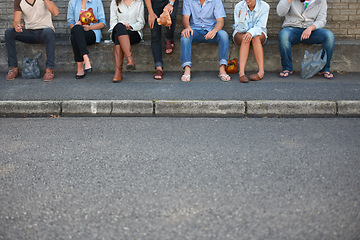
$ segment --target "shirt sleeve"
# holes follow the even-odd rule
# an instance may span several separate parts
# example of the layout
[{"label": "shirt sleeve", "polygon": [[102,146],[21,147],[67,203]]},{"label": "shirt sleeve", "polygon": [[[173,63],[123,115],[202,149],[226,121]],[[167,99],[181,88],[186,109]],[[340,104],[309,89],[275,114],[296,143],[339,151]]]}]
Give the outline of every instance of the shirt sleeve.
[{"label": "shirt sleeve", "polygon": [[69,2],[67,16],[68,26],[72,25],[70,24],[74,24],[76,23],[75,16],[75,12],[74,14],[75,8],[74,1],[72,0]]},{"label": "shirt sleeve", "polygon": [[280,0],[280,1],[277,6],[277,14],[281,17],[285,16],[289,11],[291,5],[292,4],[287,1],[289,0]]},{"label": "shirt sleeve", "polygon": [[225,10],[221,0],[216,0],[214,12],[215,19],[221,18],[225,18],[226,16]]},{"label": "shirt sleeve", "polygon": [[110,6],[110,26],[109,31],[110,33],[118,22],[117,19],[117,10],[118,6],[116,4],[115,0],[112,0]]},{"label": "shirt sleeve", "polygon": [[186,15],[191,16],[191,9],[189,0],[184,0],[183,2],[183,6],[182,15]]},{"label": "shirt sleeve", "polygon": [[20,5],[21,0],[15,0],[14,3],[14,11],[22,11]]},{"label": "shirt sleeve", "polygon": [[97,12],[97,17],[96,15],[94,16],[98,19],[98,23],[103,23],[105,26],[106,28],[106,23],[104,9],[103,5],[101,0],[98,1]]},{"label": "shirt sleeve", "polygon": [[134,31],[138,31],[142,30],[145,24],[144,13],[144,5],[143,1],[139,1],[140,3],[139,12],[136,13],[138,17],[137,16],[137,20],[136,23],[132,24],[130,24],[130,25]]},{"label": "shirt sleeve", "polygon": [[264,2],[261,4],[263,4],[258,16],[254,25],[255,26],[248,30],[248,31],[252,36],[253,37],[261,35],[262,33],[266,28],[269,12],[269,6],[268,4],[264,4]]},{"label": "shirt sleeve", "polygon": [[327,13],[327,5],[326,1],[322,1],[321,5],[320,10],[313,24],[314,26],[315,24],[316,29],[325,27],[326,23]]}]

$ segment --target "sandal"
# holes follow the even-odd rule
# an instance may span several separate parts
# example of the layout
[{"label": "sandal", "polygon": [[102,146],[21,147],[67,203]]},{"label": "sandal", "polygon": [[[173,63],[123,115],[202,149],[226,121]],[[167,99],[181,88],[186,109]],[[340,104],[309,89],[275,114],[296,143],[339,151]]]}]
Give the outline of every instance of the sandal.
[{"label": "sandal", "polygon": [[327,79],[333,79],[334,78],[333,74],[332,74],[328,71],[324,71],[326,72],[319,72],[318,74],[323,77]]},{"label": "sandal", "polygon": [[181,80],[183,82],[190,82],[191,75],[182,75]]},{"label": "sandal", "polygon": [[[284,78],[285,78],[291,75],[292,73],[293,75],[293,71],[285,70],[284,70],[281,72],[280,73],[279,77]],[[282,74],[284,75],[281,75]]]},{"label": "sandal", "polygon": [[231,80],[231,77],[227,74],[221,74],[217,76],[222,80],[222,81],[227,82]]},{"label": "sandal", "polygon": [[158,69],[157,69],[155,74],[154,75],[154,79],[158,80],[162,80],[163,78],[163,71]]},{"label": "sandal", "polygon": [[[173,51],[175,47],[174,41],[165,41],[165,52],[166,54],[170,54],[174,52]],[[166,50],[172,50],[170,51],[166,52],[168,51]]]}]

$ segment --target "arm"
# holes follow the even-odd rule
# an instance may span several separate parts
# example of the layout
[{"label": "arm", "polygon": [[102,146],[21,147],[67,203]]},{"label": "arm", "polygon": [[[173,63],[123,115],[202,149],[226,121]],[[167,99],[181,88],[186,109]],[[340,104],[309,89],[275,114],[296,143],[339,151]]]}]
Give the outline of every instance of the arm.
[{"label": "arm", "polygon": [[261,35],[263,31],[263,29],[266,29],[267,22],[270,8],[268,4],[264,2],[261,3],[264,4],[262,9],[260,13],[259,12],[259,16],[256,20],[256,22],[253,28],[249,29],[247,32],[251,34],[252,36],[253,37]]},{"label": "arm", "polygon": [[224,24],[224,18],[220,18],[216,19],[217,22],[214,28],[210,31],[204,36],[206,40],[207,39],[213,39],[217,33],[217,32],[223,28]]},{"label": "arm", "polygon": [[67,17],[68,25],[70,29],[76,24],[80,24],[78,23],[76,23],[74,11],[75,11],[73,1],[70,1],[68,5]]},{"label": "arm", "polygon": [[110,26],[109,31],[111,32],[118,22],[117,17],[117,9],[118,5],[117,7],[115,0],[112,0],[110,6]]},{"label": "arm", "polygon": [[[164,12],[165,10],[169,12],[170,15],[173,11],[173,5],[174,5],[176,0],[169,0],[169,2],[164,8]],[[173,4],[170,4],[171,1]]]},{"label": "arm", "polygon": [[290,8],[291,4],[293,0],[280,0],[280,1],[277,6],[277,14],[281,17],[285,16],[288,12]]},{"label": "arm", "polygon": [[141,4],[139,8],[139,12],[137,14],[137,18],[136,23],[132,24],[130,24],[130,27],[135,31],[139,31],[143,29],[145,24],[144,13],[144,5],[142,1],[141,0]]},{"label": "arm", "polygon": [[145,3],[147,7],[149,15],[148,13],[148,22],[151,29],[154,27],[154,23],[155,21],[158,17],[154,12],[152,7],[151,0],[145,0]]},{"label": "arm", "polygon": [[43,0],[47,8],[51,13],[54,16],[58,16],[59,12],[59,9],[58,8],[53,1],[47,0]]},{"label": "arm", "polygon": [[188,15],[183,15],[182,17],[182,21],[184,28],[184,29],[181,34],[183,36],[187,38],[189,38],[192,34],[193,36],[193,31],[190,25],[190,16]]},{"label": "arm", "polygon": [[95,24],[87,25],[83,25],[83,27],[85,31],[92,30],[96,30],[104,28],[106,25],[105,15],[103,6],[102,1],[99,1],[99,6],[98,4],[97,9],[94,9],[94,13],[98,20],[99,21]]},{"label": "arm", "polygon": [[22,12],[20,11],[15,11],[14,14],[14,18],[13,23],[12,25],[16,32],[22,32],[22,29],[23,25],[21,23]]}]

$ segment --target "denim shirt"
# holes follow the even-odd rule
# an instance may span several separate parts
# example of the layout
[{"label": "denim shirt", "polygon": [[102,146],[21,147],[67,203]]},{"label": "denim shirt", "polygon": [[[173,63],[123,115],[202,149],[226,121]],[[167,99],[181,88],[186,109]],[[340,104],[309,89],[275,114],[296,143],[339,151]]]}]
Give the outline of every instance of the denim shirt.
[{"label": "denim shirt", "polygon": [[[263,31],[267,38],[267,31],[266,27],[270,8],[268,4],[261,0],[256,0],[256,4],[254,10],[250,11],[245,1],[243,0],[236,5],[234,11],[234,20],[235,24],[233,25],[233,29],[240,33],[249,32],[253,37],[261,35]],[[245,14],[245,18],[241,19],[240,15]],[[240,14],[240,9],[241,11],[242,14]]]},{"label": "denim shirt", "polygon": [[[88,0],[86,4],[86,9],[92,8],[94,13],[95,17],[98,21],[97,23],[103,23],[106,27],[106,23],[104,10],[103,5],[101,0]],[[68,7],[68,8],[67,16],[68,26],[71,24],[75,24],[78,20],[79,22],[79,18],[81,7],[81,0],[70,0]],[[97,30],[93,30],[96,36],[96,43],[100,43],[102,36],[101,31],[102,30],[98,29]],[[95,23],[91,23],[92,26]]]},{"label": "denim shirt", "polygon": [[215,26],[218,18],[225,18],[226,14],[221,0],[205,0],[205,1],[202,7],[199,0],[183,0],[183,9],[182,14],[190,16],[190,25],[192,29],[203,30],[211,31]]}]

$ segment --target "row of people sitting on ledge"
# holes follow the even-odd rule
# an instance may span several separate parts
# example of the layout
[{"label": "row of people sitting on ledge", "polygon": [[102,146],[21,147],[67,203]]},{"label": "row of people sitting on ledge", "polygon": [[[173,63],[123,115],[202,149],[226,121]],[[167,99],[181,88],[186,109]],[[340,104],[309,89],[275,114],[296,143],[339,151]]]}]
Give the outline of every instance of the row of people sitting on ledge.
[{"label": "row of people sitting on ledge", "polygon": [[[325,67],[318,73],[327,79],[334,78],[330,71],[330,63],[334,48],[335,39],[332,31],[322,28],[326,25],[327,9],[327,0],[280,0],[277,6],[277,14],[285,18],[282,29],[279,35],[279,48],[281,57],[282,71],[279,77],[287,77],[293,73],[291,50],[291,45],[300,43],[311,44],[321,44],[327,53],[327,61]],[[191,45],[200,42],[218,44],[219,78],[223,81],[228,81],[232,78],[226,73],[225,69],[228,63],[229,39],[228,33],[223,28],[226,14],[221,0],[183,0],[182,21],[184,28],[181,33],[181,62],[184,72],[180,81],[189,82],[191,78]],[[7,29],[5,34],[9,71],[5,79],[12,80],[19,74],[15,40],[30,43],[45,43],[47,57],[44,81],[51,81],[54,77],[55,44],[54,27],[52,21],[52,15],[57,16],[59,11],[53,0],[15,0],[13,28]],[[261,80],[265,75],[263,45],[268,37],[266,28],[270,6],[263,0],[241,0],[234,8],[233,42],[240,46],[239,55],[239,80],[243,83]],[[67,15],[68,25],[71,30],[70,37],[77,69],[76,78],[83,78],[87,73],[92,71],[87,45],[99,43],[102,37],[101,31],[106,25],[104,9],[101,0],[70,0]],[[142,30],[145,24],[143,0],[112,0],[110,7],[110,26],[111,38],[114,43],[115,71],[113,82],[120,82],[122,78],[123,58],[127,60],[126,70],[133,70],[137,67],[132,56],[131,45],[139,43],[143,37]],[[144,0],[148,10],[148,21],[151,31],[151,47],[153,55],[155,68],[154,79],[161,80],[163,76],[163,68],[161,34],[162,24],[166,26],[165,47],[165,52],[170,55],[174,49],[174,33],[176,21],[176,16],[179,0]],[[248,77],[245,73],[245,68],[249,52],[250,45],[252,45],[259,72]],[[97,21],[84,26],[79,19],[80,14],[91,8]],[[25,27],[20,23],[23,14]]]}]

